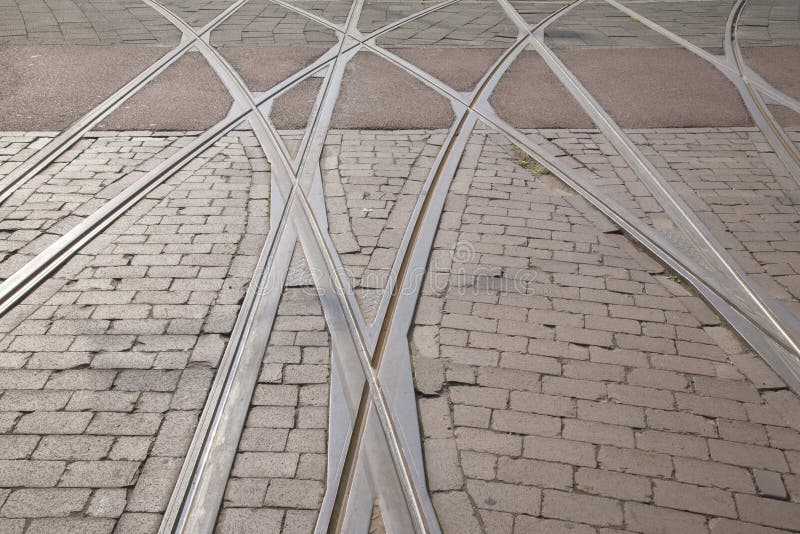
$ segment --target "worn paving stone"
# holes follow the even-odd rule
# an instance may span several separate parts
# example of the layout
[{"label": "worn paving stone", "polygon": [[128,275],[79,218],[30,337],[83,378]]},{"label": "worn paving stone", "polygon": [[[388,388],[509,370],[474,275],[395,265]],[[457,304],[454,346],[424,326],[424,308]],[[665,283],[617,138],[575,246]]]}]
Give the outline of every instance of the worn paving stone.
[{"label": "worn paving stone", "polygon": [[[132,183],[190,141],[192,137],[183,135],[154,135],[150,132],[142,132],[138,135],[90,133],[40,173],[16,190],[0,207],[0,235],[3,239],[0,254],[0,277],[7,278],[38,253]],[[96,293],[88,293],[81,296],[80,304],[125,304],[131,301],[131,292],[101,292],[104,288],[98,284]],[[33,141],[23,149],[13,135],[4,137],[0,144],[10,149],[20,148],[8,162],[30,157],[32,149],[41,146],[46,137],[32,137]]]},{"label": "worn paving stone", "polygon": [[[64,2],[26,0],[0,3],[0,43],[51,44],[88,44],[103,45],[124,43],[143,44],[176,45],[180,40],[180,32],[156,11],[143,3],[132,0],[103,0],[99,2],[84,1]],[[169,8],[180,2],[165,2]]]}]

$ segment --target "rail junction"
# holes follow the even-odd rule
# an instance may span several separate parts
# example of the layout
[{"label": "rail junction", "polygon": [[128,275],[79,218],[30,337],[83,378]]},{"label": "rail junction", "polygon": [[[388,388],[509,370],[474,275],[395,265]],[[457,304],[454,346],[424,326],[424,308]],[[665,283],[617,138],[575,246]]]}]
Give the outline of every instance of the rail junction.
[{"label": "rail junction", "polygon": [[779,533],[800,531],[800,3],[794,0],[460,0],[400,2],[389,0],[12,0],[0,8],[0,191],[0,532],[161,533],[436,532],[547,533]]}]

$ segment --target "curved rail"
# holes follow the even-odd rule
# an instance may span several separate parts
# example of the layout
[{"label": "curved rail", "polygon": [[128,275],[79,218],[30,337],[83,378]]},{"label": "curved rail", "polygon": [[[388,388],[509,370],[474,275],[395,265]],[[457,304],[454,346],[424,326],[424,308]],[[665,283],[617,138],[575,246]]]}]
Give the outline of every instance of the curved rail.
[{"label": "curved rail", "polygon": [[749,0],[738,0],[731,11],[726,27],[724,48],[727,61],[736,67],[739,80],[736,84],[748,109],[777,155],[795,180],[800,184],[800,152],[781,126],[775,119],[761,96],[754,86],[750,78],[740,45],[738,34],[739,21]]}]

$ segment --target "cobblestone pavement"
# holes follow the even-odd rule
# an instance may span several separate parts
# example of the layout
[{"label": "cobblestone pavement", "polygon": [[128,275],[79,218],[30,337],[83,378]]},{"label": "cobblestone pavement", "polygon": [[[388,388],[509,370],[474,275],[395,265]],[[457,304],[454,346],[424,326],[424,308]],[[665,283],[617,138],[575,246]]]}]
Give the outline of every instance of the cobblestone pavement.
[{"label": "cobblestone pavement", "polygon": [[[309,19],[286,9],[279,5],[264,1],[249,3],[239,10],[215,30],[211,34],[211,43],[218,46],[268,46],[277,44],[321,46],[326,49],[337,43],[337,37],[335,32]],[[345,17],[350,4],[327,2],[317,15],[333,22],[338,22],[343,8]],[[296,2],[297,7],[306,9],[315,5],[304,2]]]},{"label": "cobblestone pavement", "polygon": [[600,232],[595,210],[547,176],[536,177],[514,164],[510,145],[492,134],[474,133],[449,194],[429,273],[429,281],[412,336],[429,487],[445,532],[617,532],[781,532],[798,528],[798,421],[799,400],[694,294],[620,234]]},{"label": "cobblestone pavement", "polygon": [[[169,496],[212,379],[265,236],[268,186],[266,161],[254,146],[255,137],[245,130],[231,133],[180,173],[155,190],[0,321],[2,357],[0,411],[2,426],[0,473],[2,530],[9,532],[111,532],[116,524],[119,532],[154,532]],[[99,138],[92,147],[112,138],[119,145],[140,146],[134,135]]]},{"label": "cobblestone pavement", "polygon": [[[797,186],[766,145],[763,136],[753,128],[732,129],[646,130],[630,130],[631,137],[668,180],[678,193],[714,232],[743,268],[773,296],[798,313],[798,239]],[[674,226],[669,223],[661,207],[602,135],[592,130],[538,130],[529,134],[584,174],[594,185],[651,225],[676,238]],[[724,167],[717,163],[725,160]]]},{"label": "cobblestone pavement", "polygon": [[[129,186],[196,144],[209,124],[231,120],[218,141],[177,163],[179,170],[153,189],[10,308],[0,299],[0,533],[143,534],[172,529],[170,512],[208,514],[208,530],[221,533],[412,532],[414,505],[445,533],[700,534],[800,533],[800,396],[684,281],[509,139],[475,118],[388,59],[362,48],[283,92],[264,112],[287,148],[286,161],[270,162],[249,123],[236,123],[240,110],[202,53],[184,55],[0,203],[0,285]],[[756,282],[796,317],[800,315],[800,185],[746,112],[738,92],[712,66],[605,2],[587,0],[545,30],[545,40],[682,198]],[[489,103],[518,136],[544,149],[569,176],[586,181],[706,267],[706,261],[531,48],[518,55],[487,102],[467,95],[520,35],[499,1],[461,0],[381,35],[375,42],[451,86],[465,102]],[[0,49],[14,56],[12,79],[26,79],[14,99],[60,78],[36,81],[38,53],[68,70],[89,60],[79,50],[143,51],[156,57],[178,44],[181,35],[145,3],[132,0],[0,0]],[[290,9],[294,6],[344,26],[352,3],[343,0],[249,0],[207,36],[252,91],[266,91],[339,45],[338,33]],[[775,86],[796,97],[792,51],[800,44],[800,7],[795,0],[749,0],[739,25],[746,55]],[[624,4],[706,50],[719,53],[734,0],[619,0]],[[59,132],[43,131],[39,102],[19,110],[20,131],[0,132],[0,196],[9,174],[38,154]],[[356,25],[361,36],[437,3],[366,0]],[[164,5],[197,29],[234,3],[230,0],[167,0]],[[536,24],[566,4],[559,1],[512,0],[527,24]],[[235,391],[247,389],[247,368],[255,388],[239,406],[244,423],[229,433],[205,433],[205,422],[228,430]],[[222,501],[181,492],[210,480]],[[109,88],[81,80],[90,99],[103,99]],[[284,197],[290,173],[310,188]],[[789,137],[800,145],[800,123],[786,122]]]},{"label": "cobblestone pavement", "polygon": [[[313,286],[290,283],[282,295],[275,326],[264,359],[243,432],[219,517],[217,532],[235,534],[246,532],[313,532],[319,508],[322,502],[326,473],[330,362],[330,342],[320,303]],[[300,248],[295,252],[303,270],[308,270]]]},{"label": "cobblestone pavement", "polygon": [[128,43],[174,45],[180,40],[180,32],[153,9],[136,0],[109,0],[93,1],[81,0],[61,2],[50,0],[6,0],[0,4],[0,43],[63,44],[107,44]]},{"label": "cobblestone pavement", "polygon": [[[93,133],[82,140],[34,179],[20,187],[0,208],[0,229],[2,233],[3,255],[0,261],[0,278],[7,278],[50,244],[125,188],[190,141],[192,137],[184,134],[154,136],[152,132],[140,132],[134,135]],[[4,137],[0,143],[9,141],[8,146],[13,148],[15,139],[27,139],[30,144],[20,154],[30,153],[37,145],[41,145],[49,138],[24,135]]]},{"label": "cobblestone pavement", "polygon": [[329,232],[367,320],[375,319],[376,307],[388,280],[406,227],[437,153],[440,149],[445,132],[418,131],[389,133],[346,131],[329,136],[323,162],[323,178]]},{"label": "cobblestone pavement", "polygon": [[[174,45],[180,40],[180,33],[153,9],[136,0],[116,0],[55,2],[51,0],[6,0],[0,7],[0,43],[75,44],[111,44],[124,43]],[[409,47],[422,45],[478,47],[513,41],[517,33],[495,1],[465,0],[394,32],[398,45]],[[336,42],[330,31],[275,4],[254,1],[247,5],[216,31],[212,42],[226,46],[270,44],[276,42],[311,45]],[[642,25],[604,2],[591,0],[546,32],[555,46],[660,46]],[[732,4],[732,0],[670,0],[659,2],[635,0],[623,0],[623,4],[701,47],[721,49],[725,23]],[[791,0],[752,0],[746,9],[741,30],[743,40],[750,46],[800,44],[800,32],[797,27],[800,8]],[[377,1],[365,3],[358,29],[367,33],[430,6],[435,2],[396,2]],[[207,0],[203,1],[171,0],[163,3],[194,27],[201,27],[231,4],[226,0]],[[290,3],[336,24],[344,23],[350,4],[339,0],[297,0]],[[529,23],[535,24],[563,4],[559,2],[520,0],[512,2]]]}]

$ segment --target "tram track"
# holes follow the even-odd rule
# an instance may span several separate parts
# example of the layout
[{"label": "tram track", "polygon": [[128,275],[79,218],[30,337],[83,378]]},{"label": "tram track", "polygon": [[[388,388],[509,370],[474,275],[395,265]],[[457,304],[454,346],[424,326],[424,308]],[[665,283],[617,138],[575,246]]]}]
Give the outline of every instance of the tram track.
[{"label": "tram track", "polygon": [[[604,0],[604,1],[652,30],[712,64],[728,77],[734,76],[739,77],[741,73],[738,68],[724,57],[717,56],[679,36],[616,0]],[[755,88],[775,102],[800,114],[800,100],[784,93],[759,76],[749,69],[744,70]]]},{"label": "tram track", "polygon": [[0,181],[0,206],[19,188],[42,171],[76,143],[82,136],[179,59],[194,47],[197,42],[224,22],[249,1],[239,0],[227,8],[205,26],[191,38],[184,33],[178,46],[174,48],[69,127],[63,132],[59,134],[19,166],[13,170]]},{"label": "tram track", "polygon": [[[426,264],[449,186],[474,127],[481,120],[548,167],[550,171],[696,287],[761,354],[782,351],[796,357],[797,346],[777,335],[724,294],[724,290],[704,270],[650,227],[576,177],[555,158],[496,115],[487,100],[507,68],[545,26],[585,0],[577,0],[555,12],[534,28],[520,22],[520,38],[496,61],[471,93],[465,95],[374,43],[377,36],[401,25],[400,20],[364,37],[350,27],[361,4],[356,0],[343,28],[318,18],[343,36],[335,49],[256,99],[221,54],[190,28],[191,38],[218,73],[243,109],[203,133],[200,137],[109,202],[0,285],[0,316],[129,208],[242,121],[249,118],[268,158],[280,193],[278,223],[271,228],[198,427],[160,532],[205,532],[213,529],[217,509],[207,509],[222,498],[223,484],[209,500],[197,501],[231,470],[229,460],[213,462],[220,450],[209,445],[216,434],[232,459],[246,412],[253,389],[235,385],[236,377],[253,371],[258,351],[267,344],[294,242],[299,238],[310,263],[320,278],[315,278],[339,351],[345,345],[356,353],[348,368],[364,377],[350,434],[327,524],[317,527],[329,532],[348,532],[348,506],[365,437],[369,435],[370,413],[375,412],[415,531],[438,532],[438,527],[419,486],[419,466],[410,460],[392,408],[396,392],[384,390],[380,374],[395,371],[387,364],[407,358],[407,335],[419,291],[405,293],[407,273]],[[336,253],[319,220],[319,206],[308,197],[325,137],[341,79],[342,59],[364,47],[400,67],[456,104],[457,120],[435,162],[393,264],[391,282],[385,289],[373,330],[366,327],[351,290]],[[297,156],[292,159],[261,107],[311,75],[327,69],[325,82]],[[800,382],[800,373],[782,357],[770,362],[795,389]],[[450,0],[402,19],[406,22],[459,1]],[[240,415],[219,426],[233,404]],[[301,14],[308,13],[281,0],[271,1]],[[193,511],[207,514],[199,520],[191,518]],[[204,482],[198,476],[209,463]],[[703,237],[704,226],[693,229]],[[183,23],[173,15],[173,25]],[[771,302],[762,302],[769,313]],[[151,5],[161,6],[153,0],[144,0]],[[779,317],[767,316],[780,324]]]},{"label": "tram track", "polygon": [[[21,268],[0,284],[0,316],[4,315],[30,292],[78,251],[151,191],[177,172],[199,154],[231,130],[249,114],[248,110],[236,112],[203,133],[154,169],[150,171],[75,226],[33,258]],[[323,55],[316,61],[267,91],[258,101],[258,105],[275,98],[298,83],[326,66],[333,58]]]},{"label": "tram track", "polygon": [[[630,230],[630,235],[677,272],[686,273],[686,278],[735,326],[737,330],[795,391],[800,391],[800,351],[797,347],[797,336],[789,333],[798,331],[797,320],[757,286],[739,269],[721,244],[712,248],[713,255],[723,258],[723,268],[733,272],[734,278],[746,293],[750,304],[730,295],[730,289],[724,280],[718,279],[647,225],[584,181],[574,178],[572,172],[557,165],[544,149],[537,146],[518,130],[501,120],[487,104],[475,110],[484,122],[509,138],[522,150],[541,161],[567,185],[584,197],[623,228]],[[468,104],[459,93],[440,81],[432,79],[413,65],[372,43],[366,42],[370,49],[408,72],[443,96]],[[690,223],[691,235],[709,244],[716,241],[711,232],[696,230],[705,226],[685,205],[680,217],[686,217]],[[562,70],[562,84],[566,81],[568,86],[578,81],[550,51],[551,64]],[[669,203],[684,203],[673,193],[669,193],[662,180],[658,180],[653,184],[666,195],[663,200]],[[596,111],[603,110],[581,85],[579,92],[593,101],[589,107]],[[624,140],[628,137],[614,124],[611,129],[618,139]],[[634,159],[648,167],[653,166],[639,153]],[[516,20],[521,30],[527,26],[518,16]],[[756,304],[757,314],[747,307]],[[505,0],[498,0],[503,4],[514,10]],[[537,40],[531,30],[528,39]],[[625,144],[638,152],[629,140]],[[614,121],[602,111],[609,123]],[[652,167],[647,173],[658,174]]]},{"label": "tram track", "polygon": [[[550,48],[531,33],[528,38],[529,42],[545,61],[549,67],[633,170],[674,222],[694,244],[697,249],[712,266],[719,269],[738,285],[743,294],[755,307],[755,312],[765,317],[757,317],[763,327],[769,330],[795,354],[800,355],[800,327],[795,319],[782,309],[759,287],[747,276],[715,236],[672,188],[666,180],[613,119]],[[515,19],[520,29],[524,29],[525,23],[507,0],[500,0],[511,17]]]},{"label": "tram track", "polygon": [[[313,209],[306,196],[301,178],[307,176],[303,171],[310,154],[319,156],[322,146],[318,136],[313,135],[320,113],[315,118],[305,145],[301,150],[298,170],[293,169],[280,143],[277,133],[261,113],[241,80],[219,54],[208,45],[201,49],[240,105],[249,104],[255,118],[256,133],[263,148],[273,162],[273,178],[283,190],[283,197],[288,199],[284,206],[276,235],[285,236],[286,214],[292,215],[296,200],[302,208],[302,217],[293,217],[294,226],[311,267],[321,265],[313,260],[315,255],[322,260],[333,293],[339,296],[336,316],[345,317],[345,324],[353,346],[360,355],[358,359],[377,412],[414,527],[420,532],[429,532],[416,489],[408,473],[408,468],[377,378],[369,363],[369,351],[362,331],[363,317],[360,322],[355,304],[343,296],[350,293],[334,259]],[[206,520],[192,520],[191,506],[186,506],[201,494],[193,489],[202,487],[206,489],[225,485],[210,483],[207,477],[205,482],[194,482],[188,486],[179,482],[171,502],[180,503],[181,511],[166,514],[160,531],[206,531],[212,527],[216,514],[210,512],[221,500],[221,487],[217,497],[205,500],[196,507],[205,512]],[[235,448],[228,447],[221,462],[225,467],[214,471],[220,474],[230,469]],[[194,478],[198,478],[197,469],[203,467],[199,458],[187,457],[184,471],[195,470]],[[217,406],[226,398],[210,399],[204,414],[216,411]],[[208,443],[205,434],[209,433],[208,429],[199,428],[194,441]],[[180,25],[180,21],[155,2],[149,2],[175,23]],[[229,443],[237,444],[238,440],[231,438],[230,433],[223,433]],[[206,445],[204,459],[211,458],[210,448]],[[247,406],[240,402],[236,411],[246,410]],[[329,103],[328,118],[336,95]],[[240,388],[252,394],[253,383],[251,387]],[[316,145],[319,149],[308,152],[310,145]],[[337,59],[341,57],[344,41],[342,41]],[[327,125],[321,130],[323,139],[327,132]],[[270,263],[266,263],[265,270],[270,273]],[[273,297],[274,310],[277,306],[277,298]],[[334,62],[331,71],[335,71],[338,63]],[[352,24],[352,12],[347,24]],[[243,413],[236,420],[243,421]],[[239,426],[234,437],[242,430]],[[318,287],[325,285],[318,280]],[[221,463],[217,454],[216,463]]]},{"label": "tram track", "polygon": [[[310,264],[314,266],[313,256],[321,253],[328,279],[334,286],[334,293],[339,296],[339,309],[346,317],[346,325],[355,348],[362,356],[358,359],[367,380],[360,405],[363,409],[368,390],[372,404],[376,409],[397,474],[402,481],[401,485],[415,530],[422,532],[429,532],[414,484],[411,479],[396,432],[393,428],[392,418],[383,396],[376,374],[379,364],[370,350],[360,325],[363,324],[363,319],[359,320],[357,306],[343,296],[353,294],[349,289],[334,258],[335,254],[325,239],[318,221],[302,187],[298,185],[298,175],[288,172],[286,157],[280,157],[284,168],[277,175],[289,174],[290,184],[283,183],[283,188],[289,187],[291,199],[299,199],[303,209],[304,220],[298,221],[295,225],[300,226],[301,242]],[[270,140],[262,143],[264,149],[269,153],[273,152],[277,145],[277,136],[273,133]],[[341,522],[336,519],[343,516],[335,514],[337,507],[334,503],[334,519],[328,526],[336,531],[341,530]],[[499,79],[499,75],[487,79],[476,92],[477,100],[491,79],[496,84]],[[387,314],[383,321],[383,325],[392,325],[393,309],[391,314]],[[309,238],[303,239],[302,234],[310,230],[314,234],[313,244]],[[474,120],[461,138],[466,141],[471,131]],[[259,120],[266,129],[270,127],[262,115]],[[347,492],[338,491],[337,502],[341,502],[339,498]],[[355,440],[351,438],[350,443],[360,443],[360,439]],[[244,89],[241,83],[238,83],[240,92]],[[514,46],[510,52],[517,50],[520,46]],[[212,62],[219,63],[221,58],[217,58]],[[352,464],[346,460],[345,467]],[[281,229],[284,223],[283,217],[281,221]],[[489,74],[495,74],[496,68]],[[463,126],[463,114],[460,126]],[[414,226],[415,230],[419,228],[418,224]],[[437,531],[439,527],[435,527],[433,531]],[[509,59],[505,64],[511,64]],[[438,172],[432,176],[438,177]],[[305,227],[306,222],[309,226]]]},{"label": "tram track", "polygon": [[[432,170],[410,224],[407,230],[393,266],[390,286],[385,290],[375,323],[378,328],[374,333],[374,346],[370,365],[380,374],[384,361],[388,360],[393,368],[388,373],[397,372],[396,363],[409,360],[407,335],[422,283],[409,290],[408,272],[426,267],[446,196],[468,141],[478,120],[474,110],[477,103],[488,98],[503,74],[525,47],[525,39],[518,39],[492,66],[471,93]],[[368,424],[369,392],[365,389],[361,396],[352,439],[339,488],[329,533],[348,532],[348,505],[355,483],[354,478]],[[541,21],[535,28],[544,28],[584,0],[576,0],[562,7]],[[374,38],[364,40],[367,47],[385,57],[384,51],[374,45]],[[444,85],[428,75],[428,84]],[[446,95],[452,100],[454,95],[451,88]]]},{"label": "tram track", "polygon": [[751,117],[794,180],[800,185],[800,152],[771,113],[761,95],[766,95],[773,101],[800,114],[800,101],[780,91],[757,75],[746,65],[737,36],[737,29],[748,0],[737,0],[733,7],[726,23],[723,45],[724,57],[716,56],[668,30],[621,3],[617,0],[605,0],[607,3],[638,21],[657,33],[708,62],[720,71],[736,87]]}]

